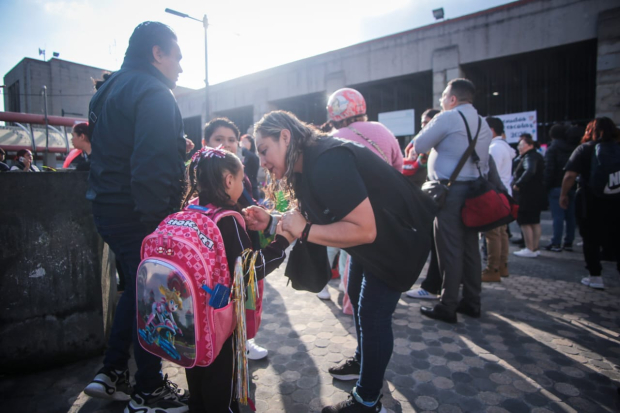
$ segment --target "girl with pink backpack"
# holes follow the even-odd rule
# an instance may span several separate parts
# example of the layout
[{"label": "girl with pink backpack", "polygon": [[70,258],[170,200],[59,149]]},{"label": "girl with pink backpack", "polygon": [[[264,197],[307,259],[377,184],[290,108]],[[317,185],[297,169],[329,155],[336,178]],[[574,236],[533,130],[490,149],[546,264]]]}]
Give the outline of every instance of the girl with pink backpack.
[{"label": "girl with pink backpack", "polygon": [[[225,150],[206,147],[195,154],[188,169],[190,187],[185,200],[185,205],[193,204],[192,208],[203,208],[210,211],[216,211],[213,219],[220,231],[231,276],[237,259],[246,250],[252,248],[252,243],[246,231],[244,222],[237,202],[243,193],[243,182],[244,176],[243,165],[237,156]],[[232,334],[224,343],[219,354],[211,364],[205,367],[199,366],[186,369],[186,374],[190,395],[189,412],[239,411],[238,402],[234,398],[233,367],[235,351]],[[254,267],[254,272],[259,282],[281,264],[285,257],[285,250],[294,239],[289,233],[282,230],[281,223],[277,225],[276,235],[272,243],[258,252]],[[242,273],[249,274],[248,268],[244,268]]]}]

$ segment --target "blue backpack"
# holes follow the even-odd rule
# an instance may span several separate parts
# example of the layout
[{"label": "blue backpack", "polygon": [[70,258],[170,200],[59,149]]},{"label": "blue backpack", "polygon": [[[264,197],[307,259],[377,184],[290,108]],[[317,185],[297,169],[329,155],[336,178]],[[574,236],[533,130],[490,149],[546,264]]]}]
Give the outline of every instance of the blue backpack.
[{"label": "blue backpack", "polygon": [[601,198],[610,199],[620,199],[620,143],[614,142],[600,142],[595,145],[592,157],[589,185],[594,195]]}]

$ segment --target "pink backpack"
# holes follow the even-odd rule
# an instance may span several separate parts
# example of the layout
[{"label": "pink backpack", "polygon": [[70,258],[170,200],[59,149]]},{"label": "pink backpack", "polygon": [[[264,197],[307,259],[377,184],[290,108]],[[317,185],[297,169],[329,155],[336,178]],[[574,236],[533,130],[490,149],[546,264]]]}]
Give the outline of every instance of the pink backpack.
[{"label": "pink backpack", "polygon": [[[142,243],[141,261],[136,278],[137,322],[140,343],[144,349],[158,356],[187,368],[210,365],[217,357],[224,343],[232,333],[236,325],[234,306],[230,299],[231,278],[222,237],[216,222],[223,217],[232,215],[245,229],[245,223],[241,215],[234,211],[191,205],[184,210],[168,216]],[[256,310],[248,314],[248,337],[250,337],[250,324],[258,326],[262,304],[262,279],[259,283],[260,298],[256,304]]]}]

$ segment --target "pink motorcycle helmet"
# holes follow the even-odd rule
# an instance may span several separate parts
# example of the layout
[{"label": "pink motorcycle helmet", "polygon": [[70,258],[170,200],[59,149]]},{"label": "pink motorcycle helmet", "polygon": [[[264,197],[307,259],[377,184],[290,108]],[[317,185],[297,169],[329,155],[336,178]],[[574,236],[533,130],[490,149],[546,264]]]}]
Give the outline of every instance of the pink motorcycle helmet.
[{"label": "pink motorcycle helmet", "polygon": [[349,88],[343,88],[336,91],[329,97],[327,105],[328,116],[331,121],[340,121],[354,116],[366,114],[366,104],[362,95],[356,90]]}]

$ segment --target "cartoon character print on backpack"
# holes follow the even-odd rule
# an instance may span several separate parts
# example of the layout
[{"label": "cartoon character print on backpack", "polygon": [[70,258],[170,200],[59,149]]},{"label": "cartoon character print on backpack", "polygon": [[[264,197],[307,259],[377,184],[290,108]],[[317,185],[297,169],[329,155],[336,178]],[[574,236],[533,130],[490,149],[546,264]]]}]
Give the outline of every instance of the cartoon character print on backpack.
[{"label": "cartoon character print on backpack", "polygon": [[[215,309],[208,305],[210,295],[200,287],[204,285],[212,288],[219,283],[230,288],[231,282],[224,246],[219,229],[209,216],[195,211],[186,210],[168,216],[153,233],[145,238],[142,247],[142,261],[138,270],[137,291],[138,329],[140,335],[140,343],[147,351],[185,367],[191,367],[195,365],[208,366],[218,355],[222,345],[234,328],[234,313],[231,303],[222,308]],[[153,303],[162,301],[166,290],[177,292],[182,301],[174,313],[178,330],[172,331],[165,325],[154,326],[149,323],[153,309]]]}]

